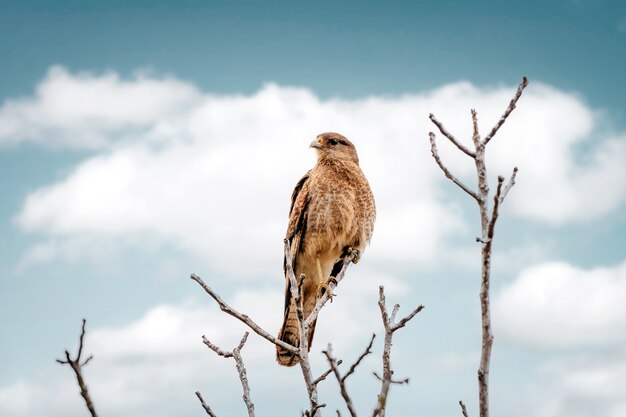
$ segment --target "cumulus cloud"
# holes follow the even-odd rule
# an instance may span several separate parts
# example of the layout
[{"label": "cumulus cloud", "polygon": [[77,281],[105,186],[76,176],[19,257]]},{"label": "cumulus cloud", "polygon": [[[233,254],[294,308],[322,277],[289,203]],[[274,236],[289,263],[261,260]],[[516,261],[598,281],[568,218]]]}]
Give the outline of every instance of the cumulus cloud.
[{"label": "cumulus cloud", "polygon": [[[149,137],[155,140],[167,132],[167,136],[178,135],[172,122],[186,115],[201,100],[201,95],[194,86],[171,77],[155,78],[139,72],[132,80],[123,80],[114,71],[98,75],[83,73],[72,74],[62,67],[56,66],[51,68],[38,86],[33,96],[7,100],[0,109],[0,143],[17,143],[25,141],[32,141],[48,146],[64,146],[78,148],[105,148],[118,140]],[[137,131],[148,135],[136,136]]]},{"label": "cumulus cloud", "polygon": [[623,302],[626,298],[626,262],[611,268],[580,269],[563,262],[548,262],[531,267],[521,272],[517,279],[497,294],[494,301],[494,324],[497,328],[497,333],[516,343],[543,349],[558,348],[572,348],[590,346],[609,346],[626,342],[626,306]]},{"label": "cumulus cloud", "polygon": [[[51,146],[84,147],[97,150],[66,177],[30,193],[15,221],[22,230],[46,236],[55,243],[43,243],[26,256],[28,260],[48,259],[79,242],[94,245],[133,237],[169,242],[206,260],[213,267],[234,276],[263,276],[279,261],[290,192],[297,179],[314,163],[314,156],[305,146],[321,131],[336,130],[355,140],[363,167],[377,198],[378,217],[373,244],[366,258],[377,262],[401,261],[408,265],[433,263],[450,237],[466,230],[458,208],[444,201],[440,185],[446,181],[430,158],[427,141],[428,113],[433,112],[460,138],[470,138],[468,109],[477,107],[484,130],[496,121],[511,97],[512,87],[478,88],[466,82],[451,84],[425,93],[391,97],[322,100],[308,89],[267,85],[253,95],[216,95],[200,92],[191,84],[177,79],[139,75],[126,81],[113,72],[101,74],[73,74],[60,67],[52,68],[31,97],[8,100],[0,109],[0,144],[33,141]],[[589,143],[595,124],[594,113],[578,97],[535,82],[527,90],[521,104],[491,145],[489,160],[492,174],[508,174],[514,165],[521,167],[518,184],[510,196],[511,210],[518,215],[554,224],[593,219],[618,207],[624,199],[626,143],[621,135]],[[441,142],[441,157],[468,183],[475,182],[471,161],[451,147]],[[585,146],[587,155],[579,161],[577,148]],[[244,250],[248,263],[237,262]]]}]

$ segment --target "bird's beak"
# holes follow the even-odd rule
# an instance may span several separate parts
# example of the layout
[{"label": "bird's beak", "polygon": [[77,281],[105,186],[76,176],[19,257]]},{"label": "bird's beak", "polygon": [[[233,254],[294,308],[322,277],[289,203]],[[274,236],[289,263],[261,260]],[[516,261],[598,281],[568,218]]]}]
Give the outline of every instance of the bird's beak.
[{"label": "bird's beak", "polygon": [[318,142],[320,141],[315,140],[310,143],[310,148],[320,149],[324,147]]}]

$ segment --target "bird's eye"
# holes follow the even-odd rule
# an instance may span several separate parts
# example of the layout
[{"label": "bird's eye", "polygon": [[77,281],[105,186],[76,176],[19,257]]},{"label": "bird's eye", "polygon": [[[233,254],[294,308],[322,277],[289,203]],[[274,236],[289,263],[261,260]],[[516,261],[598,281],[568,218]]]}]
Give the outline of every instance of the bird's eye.
[{"label": "bird's eye", "polygon": [[331,138],[330,140],[329,138],[329,143],[332,145],[337,145],[339,143],[337,139],[333,138]]}]

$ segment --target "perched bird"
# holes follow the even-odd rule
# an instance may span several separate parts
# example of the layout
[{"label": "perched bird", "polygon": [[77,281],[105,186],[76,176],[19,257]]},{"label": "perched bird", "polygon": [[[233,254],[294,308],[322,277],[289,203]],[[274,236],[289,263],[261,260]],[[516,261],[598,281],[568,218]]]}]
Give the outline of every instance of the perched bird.
[{"label": "perched bird", "polygon": [[[359,259],[372,235],[376,213],[374,198],[367,180],[360,168],[357,152],[353,144],[345,137],[337,133],[322,133],[309,146],[317,151],[317,164],[300,179],[292,193],[288,227],[286,235],[291,247],[292,265],[297,279],[303,273],[305,277],[302,285],[304,318],[308,317],[320,296],[341,269],[344,257],[356,250],[355,264]],[[279,339],[294,346],[299,346],[299,331],[295,305],[291,297],[290,282],[285,271],[286,280],[284,321],[278,335]],[[298,363],[299,357],[277,346],[277,360],[280,365],[292,366]],[[310,326],[309,343],[310,348],[315,328],[315,322]]]}]

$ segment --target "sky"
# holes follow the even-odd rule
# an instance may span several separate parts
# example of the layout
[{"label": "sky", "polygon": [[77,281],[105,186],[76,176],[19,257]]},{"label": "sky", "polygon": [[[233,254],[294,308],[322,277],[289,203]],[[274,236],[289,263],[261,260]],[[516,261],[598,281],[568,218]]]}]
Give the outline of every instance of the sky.
[{"label": "sky", "polygon": [[[332,303],[321,312],[311,356],[314,373],[326,370],[322,350],[332,343],[333,352],[347,363],[355,360],[376,332],[374,350],[347,384],[360,415],[373,410],[379,385],[371,371],[380,372],[383,330],[377,303],[378,285],[385,285],[389,305],[397,302],[405,314],[421,303],[427,308],[396,335],[391,358],[397,377],[410,377],[410,385],[392,387],[388,415],[459,416],[458,400],[466,402],[470,415],[478,415],[476,371],[480,360],[480,279],[479,214],[472,200],[443,176],[430,155],[428,113],[434,113],[464,144],[471,145],[471,109],[475,107],[483,134],[499,119],[524,74],[531,80],[512,115],[486,149],[490,184],[519,166],[516,184],[505,201],[497,224],[492,269],[492,312],[495,336],[491,370],[491,402],[494,415],[554,417],[626,416],[626,233],[626,5],[622,2],[580,0],[543,2],[315,2],[120,2],[0,2],[0,403],[0,416],[80,416],[86,413],[70,370],[55,363],[65,349],[75,350],[82,317],[87,318],[86,352],[95,354],[84,373],[97,409],[107,416],[196,416],[204,413],[193,393],[199,389],[218,416],[245,415],[234,362],[218,357],[201,343],[202,334],[224,349],[234,349],[246,329],[222,313],[188,276],[195,272],[225,299],[273,333],[280,326],[283,305],[282,246],[292,188],[316,160],[308,145],[321,131],[338,131],[354,142],[377,203],[377,221],[372,241],[359,264],[351,266]],[[271,345],[253,334],[242,351],[258,416],[292,416],[307,406],[299,370],[278,367]],[[473,163],[438,135],[440,152],[446,165],[467,184],[476,185]],[[330,416],[337,407],[346,415],[334,380],[323,381],[319,392]]]}]

